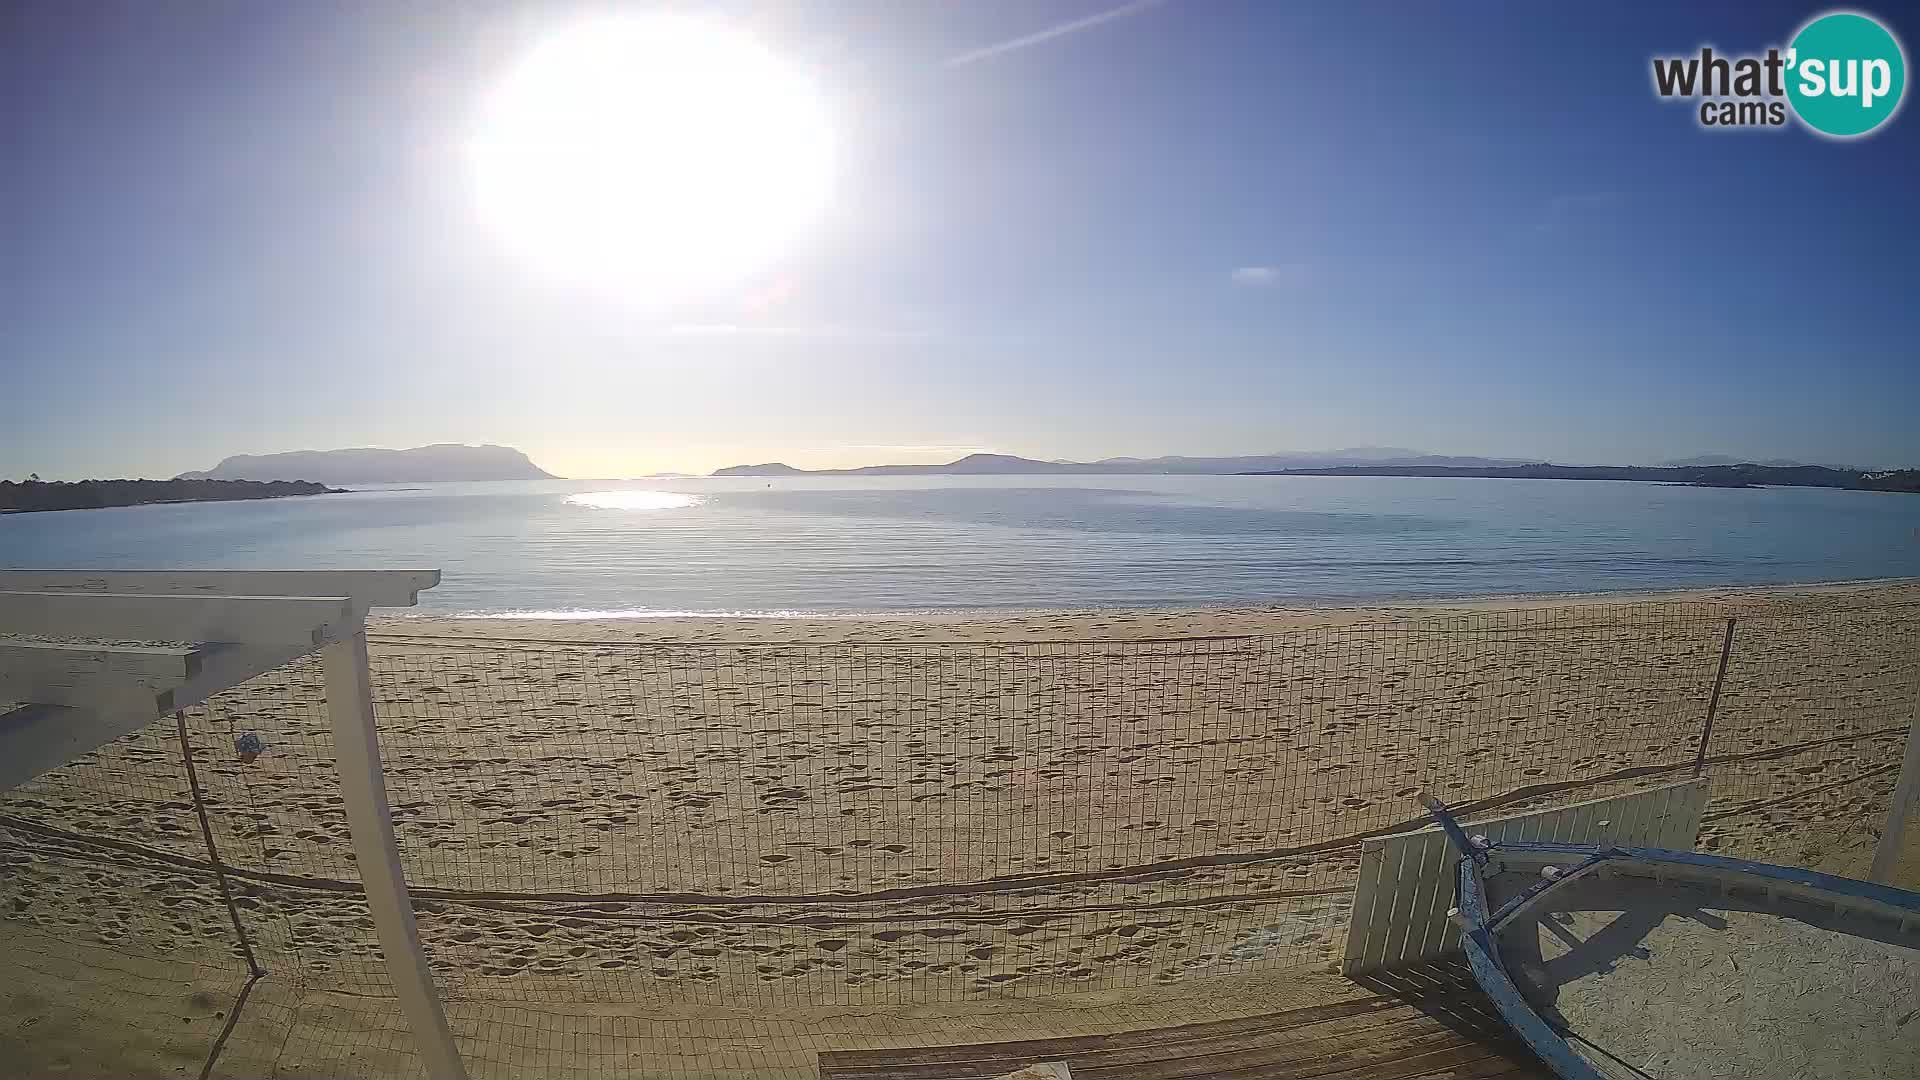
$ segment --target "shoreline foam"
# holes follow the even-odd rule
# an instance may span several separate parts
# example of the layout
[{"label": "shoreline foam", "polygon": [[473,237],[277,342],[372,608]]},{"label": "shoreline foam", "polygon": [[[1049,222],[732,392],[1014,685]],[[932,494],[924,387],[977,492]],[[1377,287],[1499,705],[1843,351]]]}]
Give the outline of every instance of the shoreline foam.
[{"label": "shoreline foam", "polygon": [[605,609],[519,609],[442,612],[416,609],[379,614],[376,618],[404,621],[626,622],[662,619],[845,620],[963,622],[1111,612],[1159,612],[1170,613],[1342,611],[1362,609],[1469,609],[1567,604],[1665,602],[1792,594],[1812,594],[1920,584],[1920,577],[1879,577],[1799,583],[1714,585],[1690,589],[1553,591],[1383,597],[1336,596],[1306,597],[1262,603],[1214,603],[1072,607],[1010,607],[836,611],[785,609],[710,610],[625,608]]}]

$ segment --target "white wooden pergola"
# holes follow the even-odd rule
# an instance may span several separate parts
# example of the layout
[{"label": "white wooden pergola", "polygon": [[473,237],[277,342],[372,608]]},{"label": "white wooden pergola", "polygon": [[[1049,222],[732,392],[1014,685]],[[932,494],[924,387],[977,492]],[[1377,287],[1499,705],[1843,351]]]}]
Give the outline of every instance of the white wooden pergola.
[{"label": "white wooden pergola", "polygon": [[370,608],[413,606],[420,592],[439,584],[438,570],[298,571],[108,571],[0,570],[0,701],[14,706],[0,715],[0,791],[71,762],[120,737],[315,650],[321,651],[328,712],[357,863],[390,975],[428,1074],[436,1080],[463,1080],[466,1076],[422,950],[394,835],[374,717],[364,621]]}]

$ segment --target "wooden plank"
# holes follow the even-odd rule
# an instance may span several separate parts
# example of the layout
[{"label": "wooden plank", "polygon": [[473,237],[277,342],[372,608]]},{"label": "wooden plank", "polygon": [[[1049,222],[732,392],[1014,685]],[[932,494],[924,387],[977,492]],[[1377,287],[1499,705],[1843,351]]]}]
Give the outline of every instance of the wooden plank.
[{"label": "wooden plank", "polygon": [[85,707],[110,706],[143,696],[150,704],[160,694],[182,684],[200,669],[202,652],[199,648],[61,643],[0,638],[0,701]]},{"label": "wooden plank", "polygon": [[1710,794],[1707,781],[1702,779],[1690,788],[1677,788],[1672,792],[1676,803],[1676,812],[1666,824],[1662,846],[1678,850],[1692,850],[1698,842],[1701,823]]},{"label": "wooden plank", "polygon": [[[1672,816],[1665,808],[1653,799],[1649,798],[1643,802],[1639,809],[1642,816],[1642,833],[1646,838],[1648,843],[1657,846],[1667,846],[1662,842],[1675,832]],[[1692,845],[1691,839],[1683,846],[1690,849]]]},{"label": "wooden plank", "polygon": [[[1647,828],[1647,838],[1656,847],[1671,847],[1678,830],[1678,820],[1686,808],[1674,796],[1673,788],[1666,788],[1648,800],[1647,811],[1653,820],[1652,828]],[[1682,847],[1693,849],[1693,838],[1689,835]]]},{"label": "wooden plank", "polygon": [[1421,872],[1423,880],[1411,914],[1406,946],[1401,955],[1409,961],[1443,954],[1449,950],[1447,939],[1450,924],[1445,914],[1453,906],[1456,889],[1456,875],[1452,872],[1459,856],[1450,843],[1442,842],[1432,845]]},{"label": "wooden plank", "polygon": [[203,647],[200,670],[191,678],[171,691],[169,709],[184,709],[201,703],[219,693],[310,653],[312,648],[303,642],[287,645],[220,645]]},{"label": "wooden plank", "polygon": [[1345,966],[1346,974],[1353,974],[1378,970],[1394,963],[1398,957],[1395,934],[1404,942],[1405,928],[1400,924],[1404,916],[1398,905],[1404,902],[1411,905],[1404,893],[1407,887],[1402,866],[1407,856],[1409,844],[1399,839],[1411,834],[1398,834],[1380,841],[1380,878],[1370,915],[1371,925],[1368,930],[1366,948],[1355,961]]},{"label": "wooden plank", "polygon": [[1402,856],[1396,867],[1389,925],[1385,938],[1386,949],[1380,960],[1380,965],[1404,959],[1407,936],[1423,876],[1433,861],[1434,848],[1447,843],[1443,835],[1435,833],[1402,847]]},{"label": "wooden plank", "polygon": [[[1414,1059],[1405,1069],[1420,1075],[1436,1068],[1432,1052],[1466,1044],[1474,1048],[1474,1056],[1497,1055],[1515,1048],[1499,1018],[1475,989],[1442,998],[1431,995],[1377,999],[1377,1008],[1335,1016],[1326,1012],[1362,1003],[1287,1011],[1220,1023],[1046,1040],[884,1050],[821,1052],[816,1059],[820,1076],[829,1080],[926,1080],[945,1077],[996,1077],[1037,1061],[1061,1062],[1083,1080],[1188,1076],[1296,1077],[1348,1072],[1357,1067],[1395,1069],[1394,1061]],[[1185,1037],[1204,1028],[1205,1037]],[[1315,1014],[1311,1025],[1298,1021]]]},{"label": "wooden plank", "polygon": [[[852,1080],[872,1080],[893,1076],[999,1076],[1039,1061],[1063,1062],[1078,1077],[1105,1071],[1123,1075],[1163,1067],[1165,1063],[1203,1058],[1218,1061],[1234,1056],[1285,1047],[1293,1057],[1304,1059],[1345,1047],[1370,1044],[1431,1030],[1436,1021],[1397,1001],[1376,1015],[1361,1015],[1307,1029],[1288,1023],[1284,1016],[1252,1018],[1263,1022],[1203,1040],[1171,1037],[1172,1029],[1141,1029],[1112,1035],[1056,1040],[1052,1051],[1020,1050],[1021,1043],[964,1045],[955,1047],[864,1052],[864,1061],[845,1053],[822,1052],[816,1061],[822,1074]],[[1488,1013],[1489,1022],[1499,1022]]]},{"label": "wooden plank", "polygon": [[1390,863],[1390,886],[1384,901],[1386,913],[1385,926],[1379,941],[1379,953],[1369,957],[1370,966],[1376,969],[1404,955],[1406,933],[1421,878],[1422,856],[1429,846],[1424,840],[1389,848],[1393,856]]},{"label": "wooden plank", "polygon": [[192,707],[219,693],[310,652],[309,645],[287,646],[207,646],[195,651],[200,669],[187,681],[165,691],[147,687],[121,687],[117,692],[95,687],[89,704],[60,707],[60,703],[44,702],[14,710],[0,724],[0,791],[68,763],[177,709]]},{"label": "wooden plank", "polygon": [[1374,942],[1385,926],[1385,911],[1375,911],[1381,898],[1389,894],[1390,890],[1385,875],[1385,844],[1376,838],[1362,841],[1359,874],[1343,963],[1343,971],[1357,971],[1362,961],[1375,946]]},{"label": "wooden plank", "polygon": [[1444,1067],[1439,1071],[1426,1073],[1409,1080],[1555,1080],[1554,1076],[1525,1050],[1517,1048],[1511,1055],[1501,1054],[1463,1065]]},{"label": "wooden plank", "polygon": [[[1168,1067],[1168,1063],[1203,1062],[1222,1069],[1229,1062],[1258,1061],[1296,1063],[1328,1062],[1367,1048],[1400,1045],[1426,1035],[1452,1030],[1458,1020],[1426,1014],[1406,1004],[1391,1011],[1366,1018],[1366,1022],[1340,1025],[1338,1030],[1319,1028],[1308,1034],[1284,1025],[1270,1025],[1257,1032],[1247,1032],[1237,1039],[1167,1045],[1150,1032],[1136,1033],[1131,1046],[1064,1057],[1076,1074],[1095,1076],[1104,1071],[1133,1076],[1138,1071]],[[1499,1032],[1501,1022],[1489,1010],[1482,1021],[1488,1031]]]},{"label": "wooden plank", "polygon": [[1574,820],[1589,808],[1591,804],[1583,803],[1556,808],[1554,812],[1541,815],[1537,836],[1543,842],[1568,842],[1569,830]]},{"label": "wooden plank", "polygon": [[1380,852],[1379,883],[1372,907],[1372,925],[1368,938],[1366,951],[1362,953],[1354,970],[1368,971],[1377,969],[1389,951],[1388,936],[1394,925],[1394,904],[1398,887],[1399,863],[1404,855],[1404,845],[1383,845]]},{"label": "wooden plank", "polygon": [[1224,1077],[1245,1074],[1287,1080],[1328,1077],[1364,1077],[1373,1080],[1418,1076],[1439,1066],[1478,1060],[1510,1049],[1506,1044],[1487,1046],[1451,1028],[1451,1020],[1417,1015],[1394,1031],[1330,1045],[1298,1047],[1279,1040],[1265,1048],[1220,1055],[1198,1055],[1110,1067],[1074,1062],[1074,1072],[1086,1080],[1177,1080],[1189,1077]]},{"label": "wooden plank", "polygon": [[413,607],[419,592],[435,587],[441,579],[439,570],[352,570],[348,571],[266,570],[163,571],[143,570],[0,570],[0,591],[31,592],[84,592],[149,595],[216,594],[242,596],[350,597],[363,607]]},{"label": "wooden plank", "polygon": [[57,706],[94,713],[103,721],[118,724],[125,720],[126,730],[132,730],[161,717],[172,710],[172,691],[130,683],[96,685],[91,687],[49,688],[38,693],[0,694],[0,701],[12,701],[22,708],[35,705]]},{"label": "wooden plank", "polygon": [[1664,846],[1659,842],[1671,832],[1671,816],[1656,797],[1650,795],[1636,803],[1634,808],[1639,817],[1639,833],[1644,843],[1656,846]]},{"label": "wooden plank", "polygon": [[1470,833],[1477,828],[1494,840],[1530,842],[1541,840],[1543,820],[1547,815],[1558,811],[1529,813],[1513,818],[1468,828]]},{"label": "wooden plank", "polygon": [[149,677],[160,680],[182,681],[198,671],[201,655],[196,647],[184,646],[71,644],[15,638],[0,638],[0,677],[25,676],[52,678],[69,678],[105,675],[112,677]]},{"label": "wooden plank", "polygon": [[1598,834],[1617,838],[1621,844],[1644,844],[1648,833],[1648,828],[1643,811],[1645,800],[1631,800],[1610,808],[1601,819],[1605,824],[1596,823],[1596,828],[1604,831]]},{"label": "wooden plank", "polygon": [[56,592],[0,592],[0,632],[48,637],[191,642],[243,642],[315,646],[359,628],[363,615],[347,597],[168,595]]},{"label": "wooden plank", "polygon": [[1137,1045],[1144,1038],[1151,1038],[1156,1045],[1174,1047],[1257,1032],[1264,1035],[1277,1031],[1299,1032],[1317,1025],[1404,1009],[1405,1003],[1390,997],[1374,996],[1360,999],[1234,1019],[1108,1034],[944,1046],[889,1049],[821,1051],[820,1063],[838,1069],[924,1064],[991,1063],[1045,1059],[1070,1059],[1076,1055]]},{"label": "wooden plank", "polygon": [[1657,815],[1655,827],[1649,830],[1649,844],[1643,845],[1691,851],[1696,843],[1706,800],[1706,785],[1701,783],[1669,787],[1663,790],[1655,809]]},{"label": "wooden plank", "polygon": [[374,715],[364,629],[358,629],[348,637],[327,644],[322,654],[329,717],[356,861],[394,991],[409,1022],[419,1059],[432,1080],[466,1080],[467,1075],[450,1030],[438,991],[422,947],[394,833]]},{"label": "wooden plank", "polygon": [[0,791],[8,790],[34,777],[64,765],[159,718],[160,713],[133,707],[130,702],[126,707],[103,711],[44,704],[25,705],[0,715]]},{"label": "wooden plank", "polygon": [[1903,849],[1905,831],[1909,818],[1920,811],[1920,690],[1916,690],[1914,714],[1910,722],[1901,769],[1884,827],[1868,874],[1872,880],[1890,884]]},{"label": "wooden plank", "polygon": [[1555,832],[1563,838],[1561,842],[1579,842],[1586,838],[1600,835],[1598,822],[1604,818],[1598,807],[1590,802],[1570,808],[1572,813],[1560,819],[1563,825]]}]

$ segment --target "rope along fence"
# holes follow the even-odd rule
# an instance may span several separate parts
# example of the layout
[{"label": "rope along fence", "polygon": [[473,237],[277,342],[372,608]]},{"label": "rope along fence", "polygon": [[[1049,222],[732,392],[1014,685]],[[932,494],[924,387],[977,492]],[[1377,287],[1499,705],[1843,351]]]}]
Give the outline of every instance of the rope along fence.
[{"label": "rope along fence", "polygon": [[[1243,971],[1323,968],[1338,958],[1360,840],[1417,823],[1417,789],[1483,814],[1553,806],[1705,773],[1713,783],[1703,848],[1801,864],[1869,848],[1887,812],[1920,685],[1919,606],[1736,613],[1706,603],[1573,606],[1405,618],[1253,636],[1144,641],[625,645],[375,636],[373,676],[390,800],[425,951],[475,1072],[634,1072],[645,1024],[613,1003],[908,1005],[1165,988]],[[416,1070],[403,1020],[362,1003],[392,996],[350,846],[316,662],[309,657],[0,797],[0,928],[28,1004],[71,1028],[20,1039],[173,1062],[215,1074],[369,1075]],[[251,734],[266,746],[253,762],[233,752]]]}]

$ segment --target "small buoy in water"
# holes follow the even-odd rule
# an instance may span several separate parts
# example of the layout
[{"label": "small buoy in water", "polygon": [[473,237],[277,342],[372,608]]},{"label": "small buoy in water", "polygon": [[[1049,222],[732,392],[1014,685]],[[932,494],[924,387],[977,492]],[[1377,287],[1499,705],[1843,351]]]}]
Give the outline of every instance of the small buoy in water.
[{"label": "small buoy in water", "polygon": [[252,764],[265,749],[266,745],[259,735],[249,732],[238,736],[235,740],[235,749],[241,763]]}]

